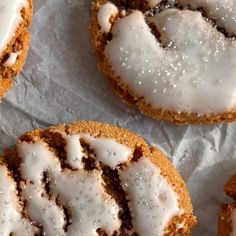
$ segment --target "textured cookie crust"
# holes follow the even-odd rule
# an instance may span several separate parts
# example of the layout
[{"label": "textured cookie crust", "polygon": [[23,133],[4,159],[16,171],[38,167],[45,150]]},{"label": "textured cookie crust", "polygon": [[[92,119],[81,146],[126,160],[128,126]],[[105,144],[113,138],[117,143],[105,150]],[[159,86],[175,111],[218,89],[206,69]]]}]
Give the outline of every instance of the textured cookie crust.
[{"label": "textured cookie crust", "polygon": [[236,200],[236,174],[232,176],[225,185],[224,188],[225,193],[229,196],[235,200]]},{"label": "textured cookie crust", "polygon": [[[101,137],[115,140],[119,143],[128,146],[132,153],[129,162],[134,163],[138,161],[142,156],[146,157],[160,169],[162,176],[165,176],[168,182],[173,188],[179,199],[179,207],[184,210],[183,214],[174,218],[166,228],[164,236],[170,236],[179,235],[186,236],[190,235],[191,228],[196,224],[196,220],[194,216],[190,198],[184,182],[178,172],[174,168],[170,161],[158,150],[152,147],[149,147],[143,138],[131,132],[111,125],[86,121],[79,121],[69,125],[60,125],[49,128],[45,130],[37,130],[29,132],[19,137],[18,143],[26,142],[29,143],[34,143],[42,140],[59,159],[63,163],[66,155],[64,134],[71,136],[75,134],[88,134],[95,137]],[[122,197],[122,188],[111,169],[105,166],[100,163],[102,170],[103,168],[104,179],[108,187],[107,191],[116,201],[123,210],[119,216],[122,222],[120,232],[113,235],[131,235],[136,236],[137,234],[132,232],[132,216],[126,213],[130,211],[127,209],[127,202],[126,198]],[[19,182],[21,178],[18,171],[21,163],[17,149],[15,148],[10,150],[6,150],[2,157],[2,159],[11,171],[12,175],[15,176],[15,180],[18,184],[18,191],[20,191]],[[94,166],[91,161],[87,160],[85,163],[87,170],[91,170]],[[101,228],[98,232],[99,235],[107,235]],[[131,229],[132,234],[127,233],[126,229]],[[27,211],[23,213],[27,218]],[[90,150],[90,148],[86,148],[85,144],[85,149]]]},{"label": "textured cookie crust", "polygon": [[[112,36],[111,32],[107,33],[101,33],[101,27],[98,22],[98,14],[99,10],[104,3],[108,2],[108,0],[95,0],[92,5],[92,12],[93,14],[91,26],[93,44],[98,56],[99,63],[98,64],[99,68],[106,76],[113,88],[116,92],[122,99],[126,103],[133,106],[137,107],[142,113],[153,118],[157,120],[166,120],[176,124],[211,124],[218,123],[236,121],[236,108],[226,112],[213,114],[209,115],[200,115],[196,113],[180,112],[176,112],[171,110],[160,108],[160,109],[152,107],[150,104],[145,101],[143,97],[139,96],[128,86],[124,83],[120,77],[115,74],[110,65],[108,61],[104,55],[104,50],[107,43],[110,40]],[[118,19],[123,17],[125,13],[121,10],[132,9],[140,9],[144,11],[148,9],[147,2],[138,0],[132,1],[112,0],[118,7],[120,6],[118,15],[110,18],[110,22],[112,26]],[[162,2],[165,4],[165,1]]]},{"label": "textured cookie crust", "polygon": [[[226,204],[222,205],[222,211],[218,218],[218,236],[231,236],[232,234],[232,214],[236,209],[236,202],[234,202],[230,204]],[[236,174],[235,174],[228,180],[224,187],[224,190],[226,194],[236,200]]]},{"label": "textured cookie crust", "polygon": [[[26,60],[29,48],[30,42],[30,36],[28,31],[28,27],[30,26],[32,19],[33,9],[32,0],[26,0],[29,2],[28,3],[27,7],[22,9],[21,13],[23,20],[22,22],[17,29],[10,42],[2,53],[0,53],[0,99],[6,96],[7,93],[13,85],[13,77],[19,74],[21,71]],[[21,52],[17,55],[16,60],[13,64],[7,65],[6,63],[12,53],[19,53],[17,52]]]},{"label": "textured cookie crust", "polygon": [[222,208],[223,210],[221,214],[219,215],[218,220],[218,231],[217,235],[220,236],[231,236],[232,234],[232,222],[231,217],[232,213],[236,208],[236,203],[232,203],[234,204],[223,205]]}]

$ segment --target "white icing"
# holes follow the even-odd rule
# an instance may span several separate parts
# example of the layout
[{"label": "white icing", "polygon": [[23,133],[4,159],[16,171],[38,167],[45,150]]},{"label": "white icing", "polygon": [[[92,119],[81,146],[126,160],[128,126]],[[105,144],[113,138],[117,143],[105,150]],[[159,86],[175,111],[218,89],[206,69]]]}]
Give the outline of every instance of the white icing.
[{"label": "white icing", "polygon": [[104,229],[110,236],[121,227],[121,223],[118,217],[119,208],[113,199],[104,191],[103,186],[103,181],[101,176],[101,172],[96,170],[89,173],[87,173],[81,169],[78,173],[66,171],[62,174],[57,176],[51,187],[52,187],[52,191],[55,196],[59,195],[61,203],[65,206],[70,209],[72,215],[71,224],[68,229],[67,234],[77,236],[77,235],[86,236],[98,236],[96,230],[100,228]]},{"label": "white icing", "polygon": [[113,139],[98,137],[100,138],[95,138],[91,136],[87,135],[82,135],[83,139],[90,145],[90,147],[94,149],[96,154],[96,160],[101,162],[106,165],[107,165],[112,168],[116,168],[119,164],[127,162],[131,153],[131,149],[126,146],[118,143],[114,140]]},{"label": "white icing", "polygon": [[27,0],[1,0],[0,3],[0,53],[2,52],[10,41],[14,34],[17,29],[17,28],[22,21],[21,12],[22,8],[27,6],[28,2]]},{"label": "white icing", "polygon": [[151,7],[152,8],[158,5],[162,0],[146,0],[150,8]]},{"label": "white icing", "polygon": [[141,12],[136,11],[116,22],[112,29],[113,38],[106,46],[104,53],[114,72],[120,77],[122,82],[128,85],[137,96],[143,97],[145,102],[150,104],[155,108],[160,108],[177,112],[194,112],[200,115],[208,115],[233,109],[236,105],[236,44],[234,40],[227,39],[202,17],[201,13],[187,10],[168,9],[148,19],[153,22],[160,33],[163,44],[167,48],[163,48],[152,33]]},{"label": "white icing", "polygon": [[146,158],[141,158],[138,162],[130,166],[123,171],[120,172],[120,178],[122,182],[124,188],[127,194],[131,211],[133,215],[133,222],[136,232],[140,235],[146,235],[151,236],[164,235],[164,231],[174,216],[182,215],[182,211],[178,205],[178,196],[173,189],[174,188],[170,185],[165,177],[161,175],[160,171],[151,161]]},{"label": "white icing", "polygon": [[50,236],[51,235],[55,235],[59,236],[66,235],[64,231],[63,227],[65,224],[64,214],[62,209],[61,208],[57,206],[55,202],[50,200],[46,197],[44,196],[45,192],[43,189],[43,186],[35,184],[31,184],[29,183],[25,185],[22,185],[23,189],[22,194],[27,203],[26,207],[26,211],[30,216],[31,219],[35,222],[39,223],[43,225],[43,229],[44,235]]},{"label": "white icing", "polygon": [[22,159],[21,170],[22,170],[23,178],[27,179],[38,185],[40,185],[43,177],[43,173],[46,171],[52,171],[55,173],[59,173],[61,172],[61,168],[59,160],[49,151],[48,146],[44,143],[40,142],[34,143],[33,144],[24,142],[18,145],[18,151],[19,155]]},{"label": "white icing", "polygon": [[185,222],[180,222],[182,223],[178,223],[176,226],[176,232],[179,230],[184,228],[185,224]]},{"label": "white icing", "polygon": [[231,215],[232,219],[232,235],[230,236],[236,236],[236,210],[234,209]]},{"label": "white icing", "polygon": [[179,3],[185,6],[188,5],[195,9],[199,8],[203,8],[206,12],[207,15],[217,20],[217,22],[220,26],[225,28],[227,31],[236,35],[236,1],[234,0],[178,0]]},{"label": "white icing", "polygon": [[[70,136],[64,135],[66,146],[67,155],[66,159],[67,163],[73,170],[67,169],[62,170],[60,159],[49,149],[48,145],[40,141],[33,143],[29,143],[23,142],[18,144],[17,149],[21,162],[20,169],[20,173],[23,180],[21,184],[21,195],[26,203],[25,211],[32,221],[37,225],[42,226],[44,236],[49,235],[63,236],[67,235],[74,236],[98,236],[97,230],[101,228],[109,235],[113,235],[115,231],[119,231],[121,224],[119,217],[119,207],[113,198],[104,189],[105,184],[102,178],[102,170],[84,171],[82,163],[83,151],[79,140],[82,139],[94,150],[96,160],[101,162],[113,168],[128,161],[131,154],[130,148],[124,145],[118,143],[113,139],[101,137],[93,137],[87,134],[75,134]],[[141,235],[163,235],[165,228],[174,216],[181,215],[182,211],[178,205],[178,197],[174,190],[165,177],[161,175],[160,170],[149,160],[143,157],[136,163],[129,163],[127,167],[119,171],[121,182],[126,194],[133,217],[134,231]],[[5,187],[12,185],[12,190],[15,190],[15,185],[12,179],[10,183],[5,182]],[[67,209],[69,213],[70,218],[68,223],[63,209]],[[1,175],[0,171],[0,189],[1,187],[1,179],[7,179]],[[0,196],[0,209],[5,209],[1,204],[1,193]],[[16,225],[12,226],[10,220],[8,227],[19,227]],[[67,230],[65,233],[65,226],[67,223]],[[10,200],[13,205],[15,200]],[[73,162],[76,157],[78,160]],[[9,187],[6,191],[10,191]],[[9,198],[9,194],[5,195]],[[12,211],[8,214],[13,214]]]},{"label": "white icing", "polygon": [[48,148],[44,143],[40,142],[32,144],[26,143],[25,142],[18,145],[18,153],[22,160],[21,169],[21,173],[23,177],[27,182],[22,189],[22,194],[25,198],[27,202],[26,208],[28,213],[34,221],[43,225],[44,235],[64,235],[63,227],[65,223],[64,219],[64,215],[60,207],[58,207],[54,201],[50,201],[47,197],[44,196],[45,192],[42,182],[43,177],[43,173],[47,172],[51,172],[55,175],[60,175],[62,170],[61,169],[59,160],[50,152]]},{"label": "white icing", "polygon": [[0,235],[3,236],[8,236],[12,233],[17,236],[23,235],[32,236],[38,231],[35,230],[37,229],[32,226],[31,222],[23,218],[20,210],[21,208],[17,199],[17,194],[16,185],[12,178],[8,175],[8,172],[6,168],[0,165]]},{"label": "white icing", "polygon": [[67,156],[67,160],[66,160],[69,165],[74,168],[78,168],[79,169],[83,167],[82,163],[82,159],[83,155],[82,148],[80,142],[80,136],[78,135],[70,135],[72,136],[68,136],[64,137],[66,141],[66,148]]},{"label": "white icing", "polygon": [[[46,145],[41,142],[32,144],[26,143],[19,143],[18,150],[19,155],[22,160],[21,169],[21,174],[27,181],[22,191],[27,203],[27,211],[35,222],[42,224],[45,235],[67,235],[62,228],[65,224],[64,215],[61,208],[56,205],[55,201],[49,200],[47,196],[42,182],[43,174],[47,173],[47,180],[50,187],[50,194],[53,200],[59,195],[59,201],[70,210],[72,216],[71,223],[68,227],[68,235],[78,235],[78,231],[81,236],[97,236],[97,229],[102,228],[106,230],[110,235],[120,228],[121,223],[118,217],[119,208],[113,199],[104,191],[101,171],[92,171],[87,173],[83,170],[73,171],[66,170],[62,172],[59,160],[51,153]],[[69,138],[69,143],[72,139],[73,145],[68,145],[69,149],[75,144],[74,139]]]},{"label": "white icing", "polygon": [[116,16],[118,14],[118,10],[116,6],[112,3],[110,2],[108,2],[106,3],[100,7],[98,14],[98,22],[101,27],[101,31],[107,33],[110,31],[111,26],[110,19],[112,16]]},{"label": "white icing", "polygon": [[69,164],[74,168],[81,168],[83,167],[82,163],[82,159],[83,155],[82,148],[80,142],[81,137],[85,142],[89,144],[90,148],[94,149],[96,156],[96,161],[102,162],[104,164],[112,168],[113,169],[119,165],[119,164],[124,163],[128,161],[131,154],[131,150],[126,146],[118,143],[114,140],[109,138],[99,137],[95,138],[90,135],[86,134],[77,134],[65,137],[66,142],[67,160],[66,160],[68,164]]},{"label": "white icing", "polygon": [[19,52],[12,52],[8,58],[5,62],[4,65],[9,67],[13,66],[16,62],[17,58],[21,53],[21,51]]}]

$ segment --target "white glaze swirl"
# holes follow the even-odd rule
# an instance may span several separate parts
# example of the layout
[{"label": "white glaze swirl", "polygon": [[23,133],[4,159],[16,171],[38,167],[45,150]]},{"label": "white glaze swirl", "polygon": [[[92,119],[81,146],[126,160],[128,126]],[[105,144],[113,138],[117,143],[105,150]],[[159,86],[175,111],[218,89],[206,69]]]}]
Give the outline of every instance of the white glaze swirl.
[{"label": "white glaze swirl", "polygon": [[[116,77],[120,78],[121,82],[128,86],[131,91],[138,97],[140,97],[153,108],[167,110],[179,113],[185,112],[190,113],[197,113],[199,116],[204,115],[210,115],[230,111],[236,107],[236,40],[226,37],[220,32],[197,11],[172,9],[167,9],[147,19],[140,11],[134,11],[115,22],[111,30],[113,37],[107,44],[105,48],[104,54]],[[235,12],[236,2],[231,0],[227,1],[190,1],[178,1],[183,5],[191,4],[192,8],[202,6],[212,16],[217,20],[219,19],[220,24],[230,32],[235,32]],[[155,37],[148,23],[152,23],[160,34],[160,38],[161,42]],[[222,15],[226,16],[222,22]]]}]

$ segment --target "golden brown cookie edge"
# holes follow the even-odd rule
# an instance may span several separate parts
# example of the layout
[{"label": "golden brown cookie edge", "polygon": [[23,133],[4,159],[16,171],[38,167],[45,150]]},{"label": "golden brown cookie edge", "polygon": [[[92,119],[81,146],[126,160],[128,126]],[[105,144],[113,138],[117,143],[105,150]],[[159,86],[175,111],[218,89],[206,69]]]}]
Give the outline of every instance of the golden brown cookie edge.
[{"label": "golden brown cookie edge", "polygon": [[[15,33],[10,42],[7,46],[5,50],[0,55],[0,71],[4,72],[0,75],[0,102],[2,98],[6,96],[7,92],[10,90],[13,85],[13,77],[20,73],[22,70],[28,54],[30,42],[30,35],[28,31],[28,27],[29,27],[32,21],[33,9],[33,5],[32,0],[28,0],[28,7],[23,9],[22,11],[23,21],[18,28]],[[7,56],[9,56],[12,52],[16,52],[13,50],[20,41],[21,52],[22,51],[20,55],[17,58],[16,63],[12,66],[8,67],[3,64],[5,63]]]}]

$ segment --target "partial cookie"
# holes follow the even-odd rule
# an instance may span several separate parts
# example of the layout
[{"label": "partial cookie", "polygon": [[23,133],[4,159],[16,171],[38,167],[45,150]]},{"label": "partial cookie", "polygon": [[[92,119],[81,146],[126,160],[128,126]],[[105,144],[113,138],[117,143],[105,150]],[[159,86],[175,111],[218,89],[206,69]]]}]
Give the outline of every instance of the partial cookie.
[{"label": "partial cookie", "polygon": [[[234,202],[230,204],[226,204],[222,206],[222,211],[218,219],[218,236],[235,236],[236,234],[236,202]],[[236,183],[236,175],[233,175],[227,183],[225,184],[224,189],[227,195],[228,195],[234,199],[235,201],[236,199],[236,189],[235,191]]]},{"label": "partial cookie", "polygon": [[0,164],[0,235],[36,235],[39,230],[31,224],[30,220],[24,217],[23,208],[23,202],[20,201],[18,195],[17,187],[10,173],[7,169],[5,165]]},{"label": "partial cookie", "polygon": [[236,86],[236,41],[234,37],[236,33],[236,2],[225,0],[209,1],[197,0],[159,1],[161,0],[134,1],[112,0],[95,0],[93,4],[93,18],[92,23],[93,43],[99,57],[99,66],[106,75],[114,88],[125,102],[136,106],[143,113],[156,119],[164,119],[176,123],[216,123],[236,120],[236,98],[235,94]]},{"label": "partial cookie", "polygon": [[[190,235],[190,230],[197,223],[192,211],[192,207],[189,195],[183,180],[167,158],[156,148],[150,148],[142,138],[126,130],[105,124],[84,121],[75,123],[71,125],[62,125],[43,130],[36,130],[23,135],[19,138],[18,143],[13,149],[5,152],[2,158],[11,172],[11,177],[5,166],[0,167],[5,171],[8,177],[0,178],[0,187],[11,184],[12,197],[6,206],[4,199],[10,194],[9,189],[3,188],[0,197],[0,212],[6,212],[10,215],[6,218],[0,213],[0,227],[4,235],[12,234],[20,235],[22,229],[29,231],[23,236],[32,235],[39,230],[39,235],[78,235],[83,236],[110,235],[133,236],[140,235],[157,236]],[[8,204],[11,204],[12,211],[8,211]],[[10,218],[7,225],[1,223]],[[18,222],[20,228],[16,226],[14,222]]]},{"label": "partial cookie", "polygon": [[32,0],[1,0],[0,5],[0,99],[5,96],[8,91],[13,85],[13,77],[20,73],[26,59],[28,53],[30,41],[30,37],[28,32],[28,28],[31,22],[32,18]]},{"label": "partial cookie", "polygon": [[236,203],[232,203],[234,204],[230,204],[224,205],[222,206],[222,210],[223,210],[218,219],[218,231],[217,235],[220,236],[235,236],[236,230]]}]

